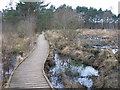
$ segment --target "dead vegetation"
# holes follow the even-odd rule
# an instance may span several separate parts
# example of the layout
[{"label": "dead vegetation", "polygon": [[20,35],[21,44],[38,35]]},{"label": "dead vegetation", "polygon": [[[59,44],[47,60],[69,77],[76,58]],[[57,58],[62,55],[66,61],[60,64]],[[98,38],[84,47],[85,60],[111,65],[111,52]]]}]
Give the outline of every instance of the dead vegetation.
[{"label": "dead vegetation", "polygon": [[[93,87],[98,88],[117,88],[118,86],[118,74],[117,70],[118,70],[119,57],[118,56],[119,52],[115,53],[113,53],[112,48],[110,49],[108,48],[104,49],[93,47],[94,45],[102,47],[103,46],[116,46],[118,42],[117,40],[118,36],[118,31],[116,30],[104,30],[98,29],[94,30],[90,29],[78,29],[76,30],[71,30],[67,31],[61,30],[49,30],[45,32],[45,35],[46,37],[49,41],[50,46],[50,50],[49,61],[52,61],[53,61],[54,53],[58,53],[62,58],[68,57],[72,59],[76,64],[81,63],[81,62],[86,65],[92,66],[97,69],[100,73],[100,76],[94,78],[94,83]],[[51,67],[50,68],[49,63],[48,61],[48,65],[46,64],[45,70],[47,69],[46,73],[50,79],[50,75],[49,71]],[[69,81],[65,83],[68,84],[69,84],[70,80],[67,80]],[[68,85],[68,88],[72,88],[70,87],[72,86]],[[78,85],[74,87],[73,88],[80,86]],[[71,33],[74,32],[71,36],[70,32]],[[53,66],[55,65],[50,65]],[[115,74],[110,74],[113,73]]]},{"label": "dead vegetation", "polygon": [[[13,25],[11,22],[5,22],[4,20],[3,24],[2,45],[2,55],[3,71],[3,83],[4,85],[7,81],[9,77],[9,70],[13,70],[14,67],[13,62],[17,63],[16,62],[16,60],[15,60],[18,54],[19,56],[21,52],[23,53],[23,57],[27,55],[33,47],[34,45],[34,41],[35,41],[37,36],[36,35],[34,31],[35,27],[34,20],[31,16],[31,19],[22,20]],[[14,58],[14,59],[12,58],[13,56]],[[7,72],[8,74],[5,73]]]}]

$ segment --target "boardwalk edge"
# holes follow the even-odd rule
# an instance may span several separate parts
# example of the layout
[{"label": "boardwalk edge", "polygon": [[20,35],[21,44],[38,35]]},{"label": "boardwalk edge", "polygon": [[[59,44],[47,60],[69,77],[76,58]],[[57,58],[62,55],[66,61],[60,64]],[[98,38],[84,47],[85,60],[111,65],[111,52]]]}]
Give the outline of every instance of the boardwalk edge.
[{"label": "boardwalk edge", "polygon": [[12,73],[11,73],[9,78],[7,82],[3,87],[4,88],[9,88],[9,85],[11,81],[13,75],[18,67],[28,58],[35,49],[36,48],[36,44],[35,47],[34,45],[31,51],[30,49],[30,51],[24,58],[14,69]]},{"label": "boardwalk edge", "polygon": [[[47,53],[45,60],[46,59],[43,65],[43,74],[50,87],[53,89],[51,90],[55,90],[54,89],[51,83],[47,77],[47,76],[44,70],[44,66],[47,59],[49,55],[49,49]],[[48,45],[48,49],[49,47],[49,43],[47,41]]]}]

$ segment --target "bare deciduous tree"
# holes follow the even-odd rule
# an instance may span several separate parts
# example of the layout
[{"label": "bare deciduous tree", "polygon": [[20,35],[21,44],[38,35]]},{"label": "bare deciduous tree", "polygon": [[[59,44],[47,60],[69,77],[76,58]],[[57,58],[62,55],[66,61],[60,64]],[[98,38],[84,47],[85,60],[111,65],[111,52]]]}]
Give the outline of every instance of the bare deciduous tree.
[{"label": "bare deciduous tree", "polygon": [[55,28],[69,29],[73,29],[78,28],[81,21],[80,22],[81,18],[79,14],[78,14],[72,9],[68,7],[64,7],[62,8],[58,8],[54,14],[53,23]]}]

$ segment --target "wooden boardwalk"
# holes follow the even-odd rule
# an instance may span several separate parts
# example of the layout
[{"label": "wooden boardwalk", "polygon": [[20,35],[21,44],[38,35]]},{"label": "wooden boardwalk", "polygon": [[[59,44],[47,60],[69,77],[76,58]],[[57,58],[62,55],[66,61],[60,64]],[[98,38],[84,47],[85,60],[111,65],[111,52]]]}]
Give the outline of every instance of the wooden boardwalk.
[{"label": "wooden boardwalk", "polygon": [[49,52],[49,47],[48,43],[45,39],[43,34],[41,34],[38,38],[37,45],[35,49],[25,61],[23,62],[22,63],[15,71],[10,81],[9,88],[50,88],[50,86],[48,82],[45,78],[43,74],[44,64],[45,61]]}]

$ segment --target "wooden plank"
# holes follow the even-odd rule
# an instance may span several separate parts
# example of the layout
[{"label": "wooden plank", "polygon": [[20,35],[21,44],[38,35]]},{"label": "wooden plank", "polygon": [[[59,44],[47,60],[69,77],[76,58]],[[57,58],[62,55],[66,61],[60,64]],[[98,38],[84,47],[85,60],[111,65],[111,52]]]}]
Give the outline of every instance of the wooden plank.
[{"label": "wooden plank", "polygon": [[13,75],[10,83],[10,87],[13,88],[17,88],[15,87],[19,88],[23,87],[24,88],[32,88],[30,87],[34,88],[32,87],[37,88],[50,88],[50,85],[49,85],[47,80],[45,78],[43,74],[43,71],[44,65],[43,65],[47,57],[49,48],[48,49],[48,44],[45,39],[44,36],[45,35],[40,35],[38,39],[38,43],[36,44],[38,44],[36,48],[32,53],[31,56],[30,56],[18,67],[14,73],[14,75]]}]

